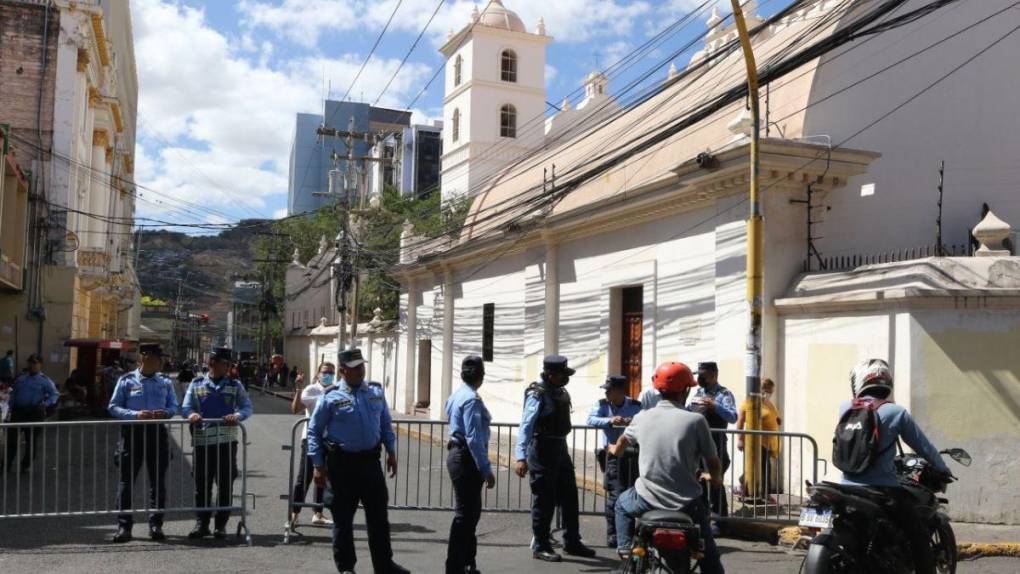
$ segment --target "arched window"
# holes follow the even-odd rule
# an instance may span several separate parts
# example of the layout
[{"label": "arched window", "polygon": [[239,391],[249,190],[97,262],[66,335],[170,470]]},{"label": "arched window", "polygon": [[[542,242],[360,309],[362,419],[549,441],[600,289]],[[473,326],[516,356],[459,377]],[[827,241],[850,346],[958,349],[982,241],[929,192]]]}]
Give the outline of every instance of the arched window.
[{"label": "arched window", "polygon": [[509,104],[501,106],[500,131],[501,137],[516,138],[516,110],[514,106]]},{"label": "arched window", "polygon": [[452,126],[451,133],[452,141],[456,143],[459,139],[460,115],[459,109],[454,109],[452,117]]},{"label": "arched window", "polygon": [[461,55],[457,55],[454,65],[454,85],[459,86],[462,81],[462,66],[463,60]]},{"label": "arched window", "polygon": [[501,53],[501,80],[509,82],[516,82],[517,78],[517,57],[514,51],[507,49]]}]

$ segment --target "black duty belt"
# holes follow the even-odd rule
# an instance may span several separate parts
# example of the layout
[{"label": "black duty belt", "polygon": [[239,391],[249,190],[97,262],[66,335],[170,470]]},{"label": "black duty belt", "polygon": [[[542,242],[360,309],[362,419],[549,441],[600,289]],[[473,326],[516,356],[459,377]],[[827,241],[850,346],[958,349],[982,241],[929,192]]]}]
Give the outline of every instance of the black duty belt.
[{"label": "black duty belt", "polygon": [[363,451],[353,451],[345,450],[335,443],[327,440],[323,444],[328,456],[334,456],[342,459],[367,460],[378,460],[380,455],[380,445],[371,448]]}]

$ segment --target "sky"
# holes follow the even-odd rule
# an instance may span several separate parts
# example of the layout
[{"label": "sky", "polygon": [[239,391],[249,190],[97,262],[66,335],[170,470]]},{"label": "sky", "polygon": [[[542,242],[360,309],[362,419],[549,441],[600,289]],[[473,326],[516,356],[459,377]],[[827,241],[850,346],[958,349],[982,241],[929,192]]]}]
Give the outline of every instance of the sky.
[{"label": "sky", "polygon": [[[295,113],[321,112],[323,97],[342,98],[391,15],[394,20],[347,98],[405,110],[445,61],[438,51],[449,31],[468,25],[475,1],[445,0],[418,45],[395,77],[394,73],[440,2],[433,0],[131,0],[139,88],[138,143],[136,151],[136,178],[141,196],[136,215],[183,222],[227,222],[254,217],[281,217],[286,213],[289,154],[294,136]],[[578,87],[590,71],[610,65],[704,1],[700,0],[504,0],[504,6],[517,12],[531,32],[541,16],[553,41],[547,48],[547,100],[556,104]],[[631,76],[649,70],[704,28],[704,15],[633,65]],[[441,116],[443,75],[413,104],[413,123],[426,123]],[[681,70],[700,44],[674,61]],[[610,90],[629,81],[624,73],[610,83]],[[665,78],[665,67],[654,72]]]}]

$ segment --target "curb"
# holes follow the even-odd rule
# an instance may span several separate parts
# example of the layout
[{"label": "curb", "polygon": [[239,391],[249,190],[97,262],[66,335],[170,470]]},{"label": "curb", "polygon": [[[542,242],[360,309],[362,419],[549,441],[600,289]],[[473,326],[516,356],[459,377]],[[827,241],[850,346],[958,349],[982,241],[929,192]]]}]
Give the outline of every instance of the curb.
[{"label": "curb", "polygon": [[[958,557],[962,559],[970,559],[984,557],[1020,557],[1020,542],[985,543],[975,542],[964,542],[957,544]],[[799,527],[786,527],[778,530],[778,545],[791,549],[803,549],[808,540],[806,531],[802,531]]]}]

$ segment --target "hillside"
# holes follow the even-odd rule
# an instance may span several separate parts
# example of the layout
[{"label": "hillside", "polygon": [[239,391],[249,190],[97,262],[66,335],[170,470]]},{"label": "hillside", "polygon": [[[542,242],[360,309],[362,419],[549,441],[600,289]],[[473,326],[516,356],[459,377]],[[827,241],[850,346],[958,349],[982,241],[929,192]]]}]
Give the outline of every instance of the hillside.
[{"label": "hillside", "polygon": [[245,220],[236,228],[213,235],[200,236],[160,230],[142,232],[138,269],[138,275],[143,294],[173,303],[177,301],[179,281],[181,283],[182,309],[197,313],[209,313],[212,325],[224,326],[230,306],[230,293],[234,279],[253,278],[254,269],[251,243],[260,227],[252,227],[258,220]]}]

